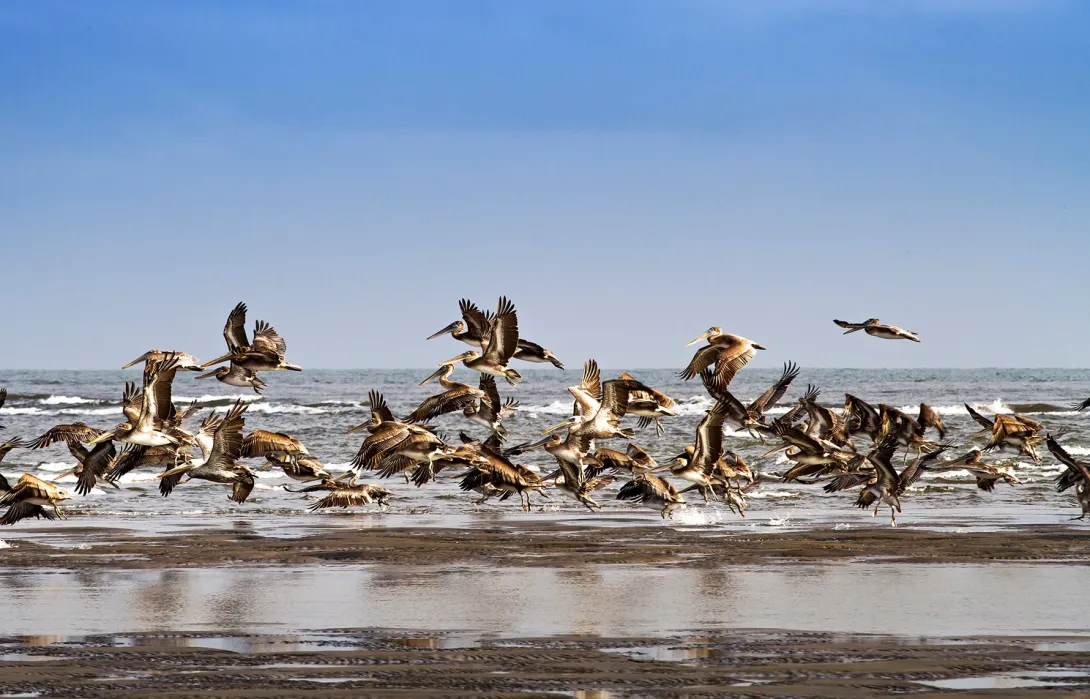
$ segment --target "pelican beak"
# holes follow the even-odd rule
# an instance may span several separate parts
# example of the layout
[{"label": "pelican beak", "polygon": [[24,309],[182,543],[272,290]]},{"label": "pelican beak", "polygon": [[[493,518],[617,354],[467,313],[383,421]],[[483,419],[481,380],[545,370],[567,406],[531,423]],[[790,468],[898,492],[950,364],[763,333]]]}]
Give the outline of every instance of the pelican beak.
[{"label": "pelican beak", "polygon": [[549,428],[542,432],[541,431],[541,435],[549,435],[555,432],[567,427],[571,427],[573,423],[569,419],[559,424]]},{"label": "pelican beak", "polygon": [[455,364],[469,357],[471,355],[468,353],[463,353],[459,355],[439,363],[441,367]]},{"label": "pelican beak", "polygon": [[440,368],[431,375],[422,381],[418,383],[418,386],[422,386],[435,379],[445,373],[446,371],[447,364],[443,364]]},{"label": "pelican beak", "polygon": [[843,333],[844,335],[856,332],[863,329],[858,327],[856,328],[852,328],[847,330]]},{"label": "pelican beak", "polygon": [[190,463],[186,463],[166,471],[156,476],[157,479],[160,479],[188,471],[193,469],[194,465]]},{"label": "pelican beak", "polygon": [[523,445],[519,445],[517,454],[521,454],[533,449],[541,446],[545,444],[551,439],[547,436],[535,442],[529,443]]},{"label": "pelican beak", "polygon": [[229,352],[215,359],[200,365],[199,369],[204,369],[210,366],[221,363],[228,360],[232,358],[232,354],[233,353]]},{"label": "pelican beak", "polygon": [[453,333],[457,328],[460,322],[456,321],[447,326],[431,335],[425,339],[430,340],[445,334],[449,333],[453,334]]},{"label": "pelican beak", "polygon": [[195,379],[203,379],[215,376],[217,373],[217,371],[212,371],[214,372],[210,372],[196,376]]},{"label": "pelican beak", "polygon": [[345,431],[345,434],[350,434],[361,431],[369,427],[373,422],[369,421],[350,428]]},{"label": "pelican beak", "polygon": [[705,339],[710,338],[710,333],[706,331],[692,341],[686,344],[685,346],[688,347],[698,343]]},{"label": "pelican beak", "polygon": [[141,362],[145,361],[147,357],[147,352],[139,357],[124,365],[121,369],[124,370],[129,368]]},{"label": "pelican beak", "polygon": [[301,366],[285,362],[284,367],[287,370],[300,372],[304,370]]},{"label": "pelican beak", "polygon": [[752,347],[755,349],[760,350],[765,350],[767,349],[763,346],[755,343],[752,343]]},{"label": "pelican beak", "polygon": [[94,445],[106,441],[111,440],[115,437],[117,429],[115,429],[103,433],[95,437],[90,441],[89,440],[88,445]]}]

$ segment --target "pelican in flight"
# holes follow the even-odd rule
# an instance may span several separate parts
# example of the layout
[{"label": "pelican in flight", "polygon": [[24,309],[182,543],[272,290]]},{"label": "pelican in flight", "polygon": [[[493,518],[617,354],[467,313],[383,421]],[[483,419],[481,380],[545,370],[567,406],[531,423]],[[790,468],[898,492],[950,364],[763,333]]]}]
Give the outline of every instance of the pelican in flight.
[{"label": "pelican in flight", "polygon": [[898,327],[886,324],[881,324],[878,318],[873,318],[860,323],[853,323],[834,319],[833,323],[842,328],[847,328],[844,334],[849,334],[861,330],[874,337],[891,340],[910,340],[916,342],[920,342],[918,335],[912,331],[908,331]]},{"label": "pelican in flight", "polygon": [[45,448],[57,442],[63,442],[68,445],[86,443],[101,435],[103,431],[89,426],[81,422],[76,423],[56,425],[40,436],[25,445],[26,447],[33,450]]},{"label": "pelican in flight", "polygon": [[522,378],[518,371],[507,366],[516,351],[518,339],[518,320],[514,304],[503,296],[499,302],[496,314],[490,320],[487,332],[482,340],[482,351],[470,350],[443,362],[440,365],[462,362],[465,367],[506,379],[512,386],[516,386]]},{"label": "pelican in flight", "polygon": [[[660,418],[675,416],[676,401],[661,391],[652,389],[648,391],[634,390],[629,392],[626,414],[637,417],[637,428],[642,430],[654,423],[657,436],[663,436],[665,432]],[[636,381],[635,377],[626,372],[619,375],[619,379]]]},{"label": "pelican in flight", "polygon": [[598,476],[583,480],[582,482],[570,480],[568,474],[561,474],[552,479],[553,485],[557,488],[585,506],[592,512],[602,510],[602,505],[590,497],[593,492],[606,488],[614,482],[615,477],[610,475],[604,476]]},{"label": "pelican in flight", "polygon": [[[2,463],[7,454],[14,449],[23,447],[26,445],[17,437],[7,440],[6,442],[0,443],[0,463]],[[2,488],[0,486],[0,492],[6,492],[8,489],[5,481]]]},{"label": "pelican in flight", "polygon": [[387,489],[378,485],[366,484],[358,484],[354,475],[350,481],[340,481],[329,478],[324,478],[321,483],[289,492],[302,492],[306,493],[328,491],[329,494],[319,500],[307,509],[311,512],[337,507],[346,508],[353,506],[365,506],[376,502],[381,506],[387,506],[391,492]]},{"label": "pelican in flight", "polygon": [[370,409],[371,415],[368,421],[352,427],[346,430],[344,434],[349,434],[365,430],[373,434],[377,431],[386,423],[394,423],[395,419],[382,393],[373,389],[368,392],[368,402],[364,405]]},{"label": "pelican in flight", "polygon": [[[171,399],[171,385],[176,369],[173,358],[145,363],[143,391],[138,394],[127,386],[123,410],[127,419],[112,430],[101,433],[87,442],[92,445],[109,440],[115,440],[149,447],[186,443],[192,440],[192,436],[180,428],[179,415]],[[137,394],[140,398],[140,409],[136,410]]]},{"label": "pelican in flight", "polygon": [[257,394],[261,394],[266,386],[265,382],[258,377],[256,373],[232,362],[228,365],[220,367],[213,371],[194,377],[199,379],[214,377],[219,381],[228,385],[243,388],[249,387]]},{"label": "pelican in flight", "polygon": [[194,478],[232,486],[231,500],[240,504],[245,502],[254,488],[255,483],[254,474],[239,461],[242,457],[244,439],[242,434],[245,424],[244,414],[248,406],[238,400],[223,418],[215,425],[210,446],[205,439],[199,441],[203,457],[196,459],[191,459],[181,465],[160,474],[157,478],[164,479],[181,474],[189,480]]},{"label": "pelican in flight", "polygon": [[699,349],[693,357],[686,369],[679,373],[680,378],[690,380],[698,375],[707,367],[715,365],[717,374],[722,378],[724,385],[729,384],[734,377],[756,354],[756,350],[765,350],[766,348],[741,336],[725,333],[717,326],[713,326],[685,346],[688,347],[707,339],[709,344]]},{"label": "pelican in flight", "polygon": [[228,349],[227,353],[200,366],[203,369],[229,360],[234,365],[251,372],[288,370],[293,371],[302,371],[302,367],[286,362],[286,342],[268,323],[260,320],[256,322],[252,344],[247,337],[245,328],[247,307],[244,303],[239,303],[230,313],[223,333]]},{"label": "pelican in flight", "polygon": [[70,494],[65,490],[52,483],[44,481],[30,474],[24,475],[0,497],[0,506],[10,506],[0,520],[0,525],[12,525],[22,519],[32,517],[50,520],[67,519],[57,503],[70,498]]},{"label": "pelican in flight", "polygon": [[685,500],[672,483],[651,473],[644,473],[637,476],[622,487],[615,497],[619,500],[630,500],[657,508],[661,507],[660,514],[663,519],[672,518],[674,510],[685,504]]},{"label": "pelican in flight", "polygon": [[157,349],[152,349],[121,367],[122,370],[127,369],[139,363],[158,362],[171,357],[177,360],[176,370],[200,371],[203,367],[197,358],[190,354],[178,351],[164,351]]},{"label": "pelican in flight", "polygon": [[519,495],[523,511],[530,512],[530,494],[537,491],[544,497],[549,497],[542,490],[547,486],[543,479],[523,465],[513,463],[495,449],[495,439],[491,443],[487,441],[478,447],[479,457],[462,479],[459,485],[461,490],[478,492],[490,485],[503,493],[501,500],[506,500],[513,494]]},{"label": "pelican in flight", "polygon": [[707,503],[714,485],[726,486],[728,482],[716,472],[717,466],[724,452],[723,443],[723,426],[727,413],[727,407],[722,403],[718,403],[709,410],[698,426],[694,445],[688,446],[674,459],[675,465],[671,467],[671,472],[676,476],[694,484],[687,490],[698,489]]},{"label": "pelican in flight", "polygon": [[[77,478],[76,492],[85,497],[96,485],[98,479],[103,477],[115,456],[116,449],[112,441],[103,442],[95,445],[89,450],[77,441],[66,443],[70,453],[76,460],[78,465],[73,469],[56,475],[52,480],[57,481],[66,476],[75,474]],[[107,481],[117,489],[117,484]]]},{"label": "pelican in flight", "polygon": [[945,449],[939,449],[918,457],[898,474],[891,462],[898,445],[895,438],[888,437],[864,458],[875,468],[870,476],[865,470],[839,477],[824,488],[828,492],[845,489],[865,484],[856,501],[855,505],[861,509],[869,509],[873,504],[874,510],[872,516],[876,516],[880,507],[883,503],[890,507],[891,515],[891,526],[896,526],[896,514],[902,511],[900,499],[909,487],[917,481],[929,467],[930,462],[936,460]]},{"label": "pelican in flight", "polygon": [[[458,304],[463,318],[455,321],[427,338],[430,340],[448,333],[455,339],[478,348],[484,348],[492,316],[482,311],[472,302],[462,298]],[[563,363],[550,351],[536,343],[519,338],[513,358],[534,363],[549,363],[558,368],[564,369]]]},{"label": "pelican in flight", "polygon": [[[494,399],[482,388],[451,380],[450,376],[454,373],[458,359],[453,359],[441,364],[439,369],[417,385],[422,386],[437,378],[445,391],[427,398],[403,420],[409,423],[424,423],[442,415],[471,407],[478,401],[490,401]],[[486,376],[492,378],[489,374],[480,374],[482,381]],[[500,406],[496,405],[492,410],[497,411]],[[493,378],[492,385],[496,386]],[[495,400],[498,400],[498,393]]]},{"label": "pelican in flight", "polygon": [[[590,359],[584,367],[584,381],[578,386],[569,386],[568,390],[576,400],[577,408],[569,419],[544,431],[546,435],[566,427],[574,434],[590,439],[608,439],[616,437],[632,438],[632,429],[619,427],[620,421],[628,412],[630,395],[634,393],[670,400],[665,395],[634,379],[620,378],[601,382],[601,395],[595,395],[597,383],[597,363]],[[594,380],[587,382],[588,370],[594,373]]]},{"label": "pelican in flight", "polygon": [[936,472],[966,470],[974,477],[978,488],[986,492],[992,492],[1000,479],[1013,486],[1022,482],[1013,475],[1011,467],[985,463],[982,459],[982,452],[978,449],[972,449],[966,454],[956,459],[929,466],[929,470]]},{"label": "pelican in flight", "polygon": [[1085,464],[1074,459],[1057,441],[1052,435],[1048,435],[1046,445],[1049,451],[1068,468],[1057,478],[1057,491],[1062,492],[1074,486],[1076,490],[1076,497],[1082,511],[1082,515],[1074,519],[1083,519],[1090,515],[1090,468]]}]

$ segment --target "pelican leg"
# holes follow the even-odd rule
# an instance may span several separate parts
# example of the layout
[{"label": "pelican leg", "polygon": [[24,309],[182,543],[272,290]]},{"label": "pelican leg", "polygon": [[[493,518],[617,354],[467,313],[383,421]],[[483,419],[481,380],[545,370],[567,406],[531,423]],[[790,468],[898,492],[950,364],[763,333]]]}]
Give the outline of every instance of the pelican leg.
[{"label": "pelican leg", "polygon": [[57,505],[53,505],[54,511],[58,518],[64,520],[69,519],[62,510]]},{"label": "pelican leg", "polygon": [[881,505],[877,506],[876,506],[872,514],[872,517],[876,517],[878,513],[880,506]]},{"label": "pelican leg", "polygon": [[661,438],[665,434],[665,430],[661,422],[661,418],[655,418],[654,423],[656,427],[656,432],[657,436]]},{"label": "pelican leg", "polygon": [[891,526],[895,527],[897,526],[896,519],[896,514],[895,510],[892,506],[891,509]]}]

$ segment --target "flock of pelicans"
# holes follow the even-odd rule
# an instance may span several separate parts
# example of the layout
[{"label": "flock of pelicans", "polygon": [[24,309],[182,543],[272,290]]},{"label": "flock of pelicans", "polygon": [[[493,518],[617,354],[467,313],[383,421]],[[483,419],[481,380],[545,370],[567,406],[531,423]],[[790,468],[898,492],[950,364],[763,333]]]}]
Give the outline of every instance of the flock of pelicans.
[{"label": "flock of pelicans", "polygon": [[[877,511],[888,504],[894,526],[904,492],[926,472],[968,470],[982,490],[991,491],[998,481],[1019,483],[1008,466],[985,463],[983,453],[998,450],[1041,461],[1036,448],[1041,443],[1067,467],[1056,482],[1060,492],[1074,487],[1084,517],[1090,513],[1090,466],[1073,459],[1041,424],[1021,415],[997,415],[991,420],[965,405],[988,441],[983,447],[946,461],[945,424],[925,403],[914,417],[887,405],[874,406],[848,394],[842,412],[819,405],[817,388],[810,386],[785,413],[773,419],[768,411],[783,399],[799,369],[789,362],[777,382],[747,406],[728,390],[732,380],[763,346],[712,326],[687,346],[706,341],[679,376],[687,380],[699,378],[715,403],[698,425],[693,444],[661,465],[632,440],[636,431],[621,424],[626,417],[636,418],[636,428],[654,427],[662,435],[662,419],[673,416],[674,400],[627,373],[603,381],[595,360],[585,362],[580,384],[567,388],[574,400],[572,415],[534,441],[505,447],[508,434],[503,423],[519,404],[499,394],[497,378],[517,387],[523,376],[509,364],[514,359],[565,367],[551,351],[520,337],[515,306],[502,297],[493,313],[462,299],[460,318],[427,339],[448,334],[473,348],[441,363],[420,385],[437,380],[442,389],[399,420],[378,391],[369,392],[370,420],[348,431],[367,433],[348,470],[334,478],[295,436],[258,429],[245,434],[246,405],[240,399],[223,414],[206,414],[195,434],[184,426],[198,406],[177,406],[172,399],[172,383],[178,371],[201,371],[221,363],[221,368],[197,376],[260,392],[265,388],[259,372],[302,369],[286,360],[286,343],[267,322],[257,321],[252,340],[246,335],[246,304],[239,303],[230,314],[223,332],[228,352],[206,364],[183,352],[150,350],[123,368],[144,362],[142,385],[129,381],[122,390],[124,421],[107,431],[79,423],[57,425],[30,442],[14,438],[0,445],[0,462],[14,448],[40,449],[64,441],[78,465],[60,476],[76,475],[76,492],[86,496],[100,480],[112,485],[133,469],[157,466],[160,493],[166,497],[185,480],[199,479],[230,486],[230,500],[244,503],[255,486],[254,472],[243,460],[264,459],[263,468],[281,468],[289,478],[308,484],[294,492],[325,493],[310,509],[387,503],[389,489],[358,481],[369,470],[383,479],[399,474],[419,487],[433,481],[441,471],[457,472],[462,490],[505,500],[516,493],[528,512],[531,494],[558,489],[593,511],[602,507],[592,496],[619,478],[627,479],[615,497],[653,506],[668,518],[694,489],[705,501],[719,500],[744,517],[747,493],[762,481],[739,456],[723,448],[724,425],[743,430],[777,445],[764,456],[782,451],[793,464],[781,478],[806,484],[824,483],[825,492],[859,489],[856,506]],[[24,473],[13,485],[0,475],[0,506],[8,506],[0,524],[12,524],[27,517],[64,518],[58,503],[72,496],[54,483]],[[482,440],[461,432],[456,444],[426,425],[438,416],[458,412],[488,433]],[[920,341],[916,334],[872,319],[859,323],[833,321],[848,334],[861,330],[876,338]],[[555,458],[557,470],[545,476],[515,461],[518,456],[540,448]],[[476,386],[451,379],[458,363],[480,374]],[[629,440],[623,451],[599,445],[611,439]],[[690,484],[680,491],[666,474]],[[900,470],[895,466],[897,451],[903,451]],[[936,431],[939,441],[928,439],[928,430]],[[1090,398],[1075,408],[1090,408]]]}]

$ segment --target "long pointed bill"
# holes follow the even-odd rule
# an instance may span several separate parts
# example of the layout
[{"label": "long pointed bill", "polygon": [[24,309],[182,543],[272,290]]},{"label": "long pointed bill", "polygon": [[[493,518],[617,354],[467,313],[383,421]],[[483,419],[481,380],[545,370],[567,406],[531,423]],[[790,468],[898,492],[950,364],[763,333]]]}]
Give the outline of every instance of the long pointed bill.
[{"label": "long pointed bill", "polygon": [[570,427],[574,424],[569,421],[565,421],[557,425],[549,428],[540,433],[543,435],[549,435],[562,429]]},{"label": "long pointed bill", "polygon": [[186,463],[166,471],[156,476],[156,478],[160,479],[168,477],[191,470],[195,467],[192,464]]},{"label": "long pointed bill", "polygon": [[856,327],[847,330],[842,334],[850,334],[858,331],[863,329],[860,327]]},{"label": "long pointed bill", "polygon": [[700,342],[706,339],[710,336],[710,332],[704,332],[698,337],[684,346],[688,347]]},{"label": "long pointed bill", "polygon": [[127,369],[141,362],[145,361],[147,357],[147,352],[139,357],[121,367],[122,371],[123,370]]},{"label": "long pointed bill", "polygon": [[365,430],[373,424],[371,421],[369,421],[355,426],[350,428],[345,431],[345,434],[350,434]]},{"label": "long pointed bill", "polygon": [[431,375],[422,381],[418,383],[418,386],[422,386],[444,374],[447,370],[447,365],[445,364],[436,371]]},{"label": "long pointed bill", "polygon": [[206,362],[199,367],[200,369],[204,369],[210,366],[224,362],[232,358],[232,353],[229,352],[213,360]]},{"label": "long pointed bill", "polygon": [[90,441],[89,440],[88,445],[94,445],[106,441],[114,439],[116,434],[116,430],[110,430],[112,431],[105,432],[95,437]]},{"label": "long pointed bill", "polygon": [[456,364],[461,361],[468,358],[468,354],[461,354],[459,355],[439,363],[439,367]]},{"label": "long pointed bill", "polygon": [[445,334],[449,333],[453,334],[453,333],[457,328],[459,324],[457,320],[425,339],[430,340]]},{"label": "long pointed bill", "polygon": [[542,446],[549,442],[551,438],[550,436],[547,436],[535,442],[525,444],[519,446],[519,454],[524,453],[531,450]]},{"label": "long pointed bill", "polygon": [[752,347],[755,349],[760,350],[765,350],[767,349],[763,346],[755,343],[752,343]]},{"label": "long pointed bill", "polygon": [[216,376],[217,372],[218,371],[213,371],[207,373],[196,376],[195,379],[203,379]]}]

